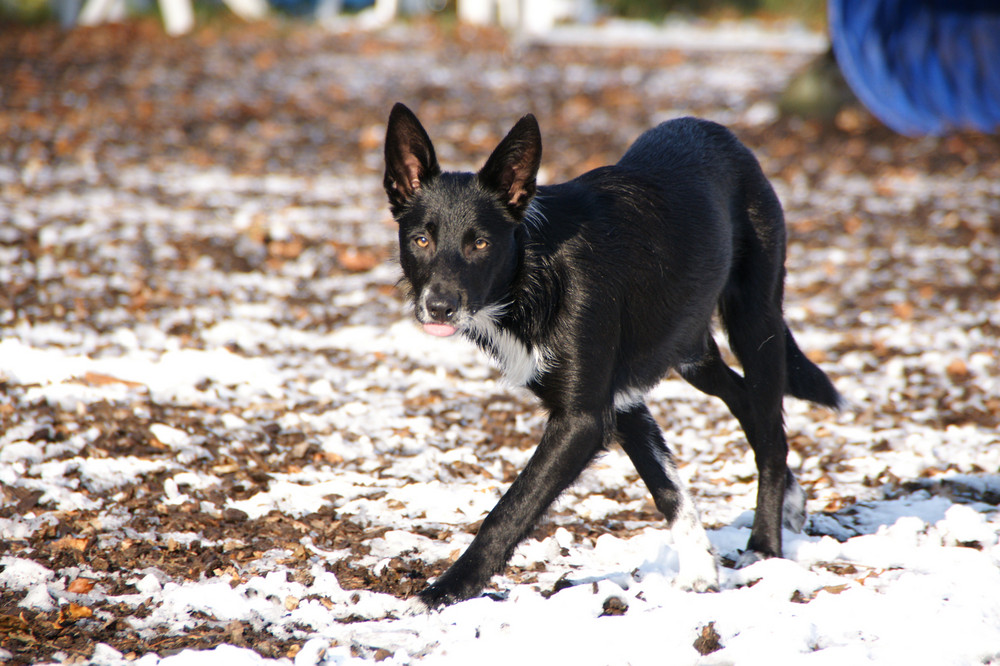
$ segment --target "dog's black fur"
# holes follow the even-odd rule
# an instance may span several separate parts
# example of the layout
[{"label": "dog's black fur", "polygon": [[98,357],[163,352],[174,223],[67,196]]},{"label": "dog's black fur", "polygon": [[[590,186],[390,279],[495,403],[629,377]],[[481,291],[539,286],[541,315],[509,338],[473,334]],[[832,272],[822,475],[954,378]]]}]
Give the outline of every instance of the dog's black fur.
[{"label": "dog's black fur", "polygon": [[[754,452],[759,475],[757,507],[743,564],[782,554],[782,512],[804,512],[802,494],[787,466],[782,401],[785,394],[837,408],[841,399],[825,374],[801,353],[782,317],[785,228],[779,201],[752,153],[720,124],[689,118],[668,121],[641,135],[616,165],[599,168],[561,185],[535,187],[542,143],[536,119],[528,114],[513,127],[477,174],[442,172],[428,135],[411,111],[399,103],[391,111],[385,148],[386,166],[384,184],[399,231],[401,265],[414,298],[417,319],[438,336],[460,331],[493,356],[511,381],[528,386],[549,412],[549,421],[532,459],[486,518],[469,548],[420,598],[430,608],[478,595],[556,498],[603,448],[617,440],[629,456],[670,524],[698,522],[660,432],[642,399],[672,368],[699,390],[722,399],[739,421]],[[711,319],[717,309],[745,376],[725,365],[710,331]],[[701,590],[715,585],[714,558],[710,570],[693,583]],[[800,529],[803,514],[784,519]],[[704,533],[694,541],[708,548]]]}]

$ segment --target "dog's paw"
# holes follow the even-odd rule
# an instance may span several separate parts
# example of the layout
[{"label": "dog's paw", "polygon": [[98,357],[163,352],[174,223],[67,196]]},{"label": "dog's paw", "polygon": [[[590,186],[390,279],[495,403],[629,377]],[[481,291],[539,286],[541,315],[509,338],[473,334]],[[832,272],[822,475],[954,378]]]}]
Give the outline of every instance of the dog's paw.
[{"label": "dog's paw", "polygon": [[742,569],[769,558],[770,556],[754,550],[747,549],[741,552],[736,562],[735,567],[737,569]]},{"label": "dog's paw", "polygon": [[402,616],[412,617],[427,614],[432,610],[418,595],[410,598],[404,602],[404,606],[402,610]]},{"label": "dog's paw", "polygon": [[432,584],[417,595],[416,602],[427,611],[438,609],[451,605],[466,598],[459,595],[448,586],[443,584]]},{"label": "dog's paw", "polygon": [[716,558],[712,552],[704,551],[698,554],[692,553],[685,553],[680,560],[680,570],[678,575],[675,579],[675,585],[681,589],[701,593],[719,591],[719,578]]},{"label": "dog's paw", "polygon": [[683,590],[699,593],[718,592],[719,588],[718,574],[713,570],[710,575],[687,575],[683,572],[679,574],[675,580],[676,586]]},{"label": "dog's paw", "polygon": [[445,576],[429,586],[417,595],[417,603],[421,604],[426,610],[434,610],[469,599],[481,593],[482,586],[451,580]]},{"label": "dog's paw", "polygon": [[796,533],[801,533],[807,520],[806,501],[805,494],[800,485],[792,478],[786,487],[782,510],[782,523],[784,528]]}]

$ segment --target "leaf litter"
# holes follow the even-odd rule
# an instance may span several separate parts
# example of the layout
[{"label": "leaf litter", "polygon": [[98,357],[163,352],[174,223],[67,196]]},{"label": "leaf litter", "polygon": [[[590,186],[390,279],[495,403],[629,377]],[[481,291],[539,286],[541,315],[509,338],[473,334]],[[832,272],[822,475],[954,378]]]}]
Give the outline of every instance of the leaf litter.
[{"label": "leaf litter", "polygon": [[[183,40],[167,39],[151,21],[65,32],[7,27],[0,35],[0,544],[0,661],[186,665],[206,657],[230,663],[488,663],[515,658],[589,664],[775,660],[985,663],[1000,662],[1000,358],[1000,140],[976,134],[914,140],[892,135],[859,109],[847,109],[832,126],[775,116],[775,96],[809,57],[799,52],[602,48],[516,43],[495,32],[417,22],[370,33],[331,33],[299,24],[212,25]],[[790,235],[786,314],[803,348],[828,371],[852,405],[842,415],[786,402],[792,466],[810,497],[806,535],[786,535],[786,559],[723,572],[720,593],[699,595],[675,589],[676,551],[636,474],[619,450],[610,450],[563,496],[484,597],[431,615],[411,614],[410,597],[455,559],[537,442],[545,417],[528,397],[508,388],[470,345],[421,337],[396,286],[395,231],[379,190],[384,116],[397,99],[419,109],[446,164],[472,169],[525,111],[539,116],[545,139],[544,178],[551,183],[615,159],[642,129],[674,115],[695,114],[728,123],[759,157],[785,205]],[[673,446],[723,564],[730,566],[747,540],[756,474],[737,425],[722,406],[670,377],[652,394],[652,409]]]}]

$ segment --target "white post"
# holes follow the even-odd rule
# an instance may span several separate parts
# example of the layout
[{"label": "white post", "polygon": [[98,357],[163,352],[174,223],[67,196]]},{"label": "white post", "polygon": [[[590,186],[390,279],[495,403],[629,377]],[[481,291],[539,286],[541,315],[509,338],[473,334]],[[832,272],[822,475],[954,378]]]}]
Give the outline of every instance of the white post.
[{"label": "white post", "polygon": [[268,11],[268,6],[266,0],[224,0],[224,2],[230,10],[242,19],[249,21],[258,20],[264,18]]},{"label": "white post", "polygon": [[80,13],[78,20],[79,25],[90,26],[97,25],[109,21],[119,21],[124,19],[126,14],[126,8],[124,0],[87,0]]},{"label": "white post", "polygon": [[194,16],[191,0],[159,0],[161,11],[163,18],[165,30],[168,34],[174,36],[184,34],[193,29],[194,25]]},{"label": "white post", "polygon": [[458,19],[462,22],[477,25],[488,25],[494,23],[496,19],[496,0],[458,0],[457,5],[457,11]]}]

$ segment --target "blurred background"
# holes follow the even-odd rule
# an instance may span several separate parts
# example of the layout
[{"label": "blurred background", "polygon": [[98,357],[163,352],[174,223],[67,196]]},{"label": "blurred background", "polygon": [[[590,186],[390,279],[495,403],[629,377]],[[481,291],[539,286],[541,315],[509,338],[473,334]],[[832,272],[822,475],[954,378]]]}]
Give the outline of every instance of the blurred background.
[{"label": "blurred background", "polygon": [[[825,21],[825,0],[559,0],[553,3],[543,2],[528,4],[534,12],[554,12],[565,20],[591,20],[598,15],[660,20],[672,14],[725,15],[769,14],[798,17],[811,22]],[[39,22],[56,19],[71,24],[81,18],[81,11],[89,4],[83,20],[96,20],[99,7],[115,7],[105,10],[104,16],[119,19],[129,16],[162,14],[163,7],[154,0],[101,0],[97,3],[77,0],[4,0],[0,4],[5,18],[25,22]],[[326,17],[335,12],[355,13],[364,9],[387,3],[376,0],[272,0],[258,4],[245,0],[235,5],[224,0],[193,0],[194,9],[202,16],[210,16],[227,8],[238,13],[245,7],[254,7],[261,15],[271,10],[299,16]],[[521,11],[521,2],[506,0],[483,2],[460,2],[456,0],[395,0],[391,5],[394,11],[411,16],[436,12],[482,16],[486,13],[505,14]]]},{"label": "blurred background", "polygon": [[[398,234],[382,190],[382,145],[388,111],[399,100],[420,115],[446,168],[475,169],[524,112],[537,115],[544,139],[542,183],[554,183],[616,160],[642,131],[668,118],[694,114],[726,124],[754,151],[783,202],[789,234],[785,313],[802,347],[829,373],[852,407],[837,415],[788,400],[790,463],[809,494],[811,512],[850,524],[856,503],[889,501],[918,492],[997,505],[1000,464],[1000,160],[996,3],[970,0],[690,1],[578,0],[479,1],[239,0],[0,0],[0,449],[0,518],[14,520],[33,512],[39,526],[0,546],[55,570],[88,568],[112,590],[154,565],[175,581],[198,581],[204,572],[274,568],[259,555],[281,545],[294,554],[305,534],[343,559],[332,564],[345,591],[378,589],[405,598],[443,567],[408,555],[373,573],[369,545],[399,515],[443,545],[449,537],[378,488],[446,486],[455,507],[509,482],[538,438],[542,420],[534,403],[491,382],[497,377],[467,349],[427,347],[417,336],[394,258]],[[684,463],[706,525],[727,526],[752,500],[754,471],[735,423],[720,405],[669,379],[651,408]],[[208,606],[184,615],[186,630],[150,639],[129,627],[134,608],[94,601],[104,619],[63,630],[63,614],[29,616],[37,633],[0,633],[0,647],[25,664],[59,653],[89,655],[101,641],[126,654],[236,643],[268,656],[293,656],[299,644],[251,625],[216,623]],[[335,482],[342,499],[305,524],[278,507],[265,517],[223,510],[231,500],[265,495],[271,482],[299,493],[320,478]],[[582,484],[556,517],[587,539],[618,529],[622,523],[577,513],[596,486]],[[134,534],[195,532],[240,541],[238,548],[169,545],[139,536],[134,548],[118,548],[121,527]],[[662,525],[637,482],[621,476],[602,501],[628,501],[630,525]],[[0,623],[26,625],[21,593],[0,590]],[[178,428],[184,461],[153,433]],[[346,600],[335,618],[354,624],[361,608]],[[309,578],[307,557],[286,560],[294,575]],[[388,507],[354,523],[356,506]],[[127,470],[106,481],[88,476],[96,469]],[[473,532],[478,513],[453,530]],[[195,485],[191,472],[215,480]]]}]

